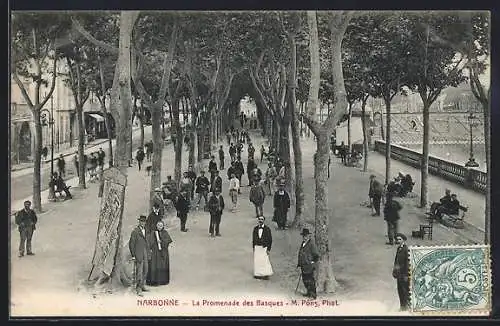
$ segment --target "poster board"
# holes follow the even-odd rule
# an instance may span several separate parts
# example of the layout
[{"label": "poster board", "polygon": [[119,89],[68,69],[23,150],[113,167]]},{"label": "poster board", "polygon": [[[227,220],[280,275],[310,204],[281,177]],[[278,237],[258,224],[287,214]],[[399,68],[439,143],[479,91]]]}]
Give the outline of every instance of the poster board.
[{"label": "poster board", "polygon": [[114,263],[114,259],[118,245],[119,228],[119,223],[123,213],[127,177],[117,167],[111,167],[103,172],[104,184],[103,195],[101,199],[98,228],[94,254],[92,261],[92,269],[89,278],[90,280],[94,273],[104,273],[110,276]]}]

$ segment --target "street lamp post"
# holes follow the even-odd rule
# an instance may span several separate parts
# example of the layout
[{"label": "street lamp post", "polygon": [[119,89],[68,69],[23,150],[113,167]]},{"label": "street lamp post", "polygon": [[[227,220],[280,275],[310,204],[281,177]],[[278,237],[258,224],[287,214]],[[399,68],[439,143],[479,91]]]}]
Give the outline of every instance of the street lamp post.
[{"label": "street lamp post", "polygon": [[468,162],[465,163],[465,166],[470,168],[475,167],[479,167],[479,165],[475,160],[473,150],[473,131],[472,133],[473,128],[476,124],[476,120],[477,118],[473,113],[472,111],[467,117],[467,119],[469,124],[470,134],[470,156]]},{"label": "street lamp post", "polygon": [[[41,112],[41,116],[42,120],[47,122],[51,129],[51,172],[50,177],[51,179],[54,173],[54,129],[53,108],[53,104],[51,107],[51,112],[47,109],[42,109]],[[53,199],[55,196],[53,187],[49,187],[49,199]],[[48,120],[47,121],[47,116],[48,116]]]}]

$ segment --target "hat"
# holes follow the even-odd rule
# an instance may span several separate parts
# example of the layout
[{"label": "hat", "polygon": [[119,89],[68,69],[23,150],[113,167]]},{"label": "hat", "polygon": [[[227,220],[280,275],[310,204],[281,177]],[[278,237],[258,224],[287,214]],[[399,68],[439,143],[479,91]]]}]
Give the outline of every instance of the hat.
[{"label": "hat", "polygon": [[284,180],[280,180],[279,185],[281,186],[285,186],[286,185],[286,181]]},{"label": "hat", "polygon": [[25,202],[24,200],[24,205],[29,204],[31,204],[31,201],[30,200],[26,200]]},{"label": "hat", "polygon": [[157,192],[163,191],[161,189],[161,188],[158,187],[153,190]]},{"label": "hat", "polygon": [[140,221],[141,221],[145,222],[147,218],[146,217],[145,215],[139,215],[141,216],[137,219]]},{"label": "hat", "polygon": [[376,177],[373,173],[371,176],[370,174],[370,179],[376,178]]},{"label": "hat", "polygon": [[204,170],[200,170],[200,173],[205,173],[205,171]]},{"label": "hat", "polygon": [[404,234],[400,233],[396,233],[395,237],[398,238],[396,237],[401,237],[405,242],[407,239],[407,238]]},{"label": "hat", "polygon": [[310,233],[309,229],[308,228],[304,228],[301,233],[301,235],[309,235]]}]

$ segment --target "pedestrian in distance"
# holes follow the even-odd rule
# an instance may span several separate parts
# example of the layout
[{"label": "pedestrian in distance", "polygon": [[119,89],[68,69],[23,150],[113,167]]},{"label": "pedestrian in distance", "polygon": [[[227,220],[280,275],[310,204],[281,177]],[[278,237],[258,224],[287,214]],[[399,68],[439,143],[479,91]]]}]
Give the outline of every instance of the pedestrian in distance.
[{"label": "pedestrian in distance", "polygon": [[175,206],[177,211],[177,216],[180,220],[181,228],[181,232],[187,232],[188,230],[186,227],[187,217],[190,207],[189,196],[189,192],[185,191],[181,191],[178,196],[176,202]]},{"label": "pedestrian in distance", "polygon": [[57,164],[59,175],[61,175],[65,177],[65,167],[66,163],[64,158],[62,154],[61,153],[57,161]]},{"label": "pedestrian in distance", "polygon": [[220,170],[224,170],[224,152],[223,147],[221,144],[218,152],[219,156],[220,168]]},{"label": "pedestrian in distance", "polygon": [[220,231],[220,226],[222,214],[225,206],[223,197],[219,188],[216,188],[213,193],[209,196],[208,207],[210,214],[210,220],[209,233],[211,237],[214,237],[214,231],[216,236],[221,236]]},{"label": "pedestrian in distance", "polygon": [[317,297],[316,290],[316,285],[315,274],[317,263],[320,257],[316,247],[314,243],[311,238],[311,235],[308,228],[304,228],[301,233],[303,240],[299,250],[298,257],[298,262],[297,267],[301,268],[302,278],[303,283],[307,291],[304,296],[314,299]]},{"label": "pedestrian in distance", "polygon": [[229,153],[231,158],[231,162],[234,162],[236,159],[236,148],[232,142],[229,147]]},{"label": "pedestrian in distance", "polygon": [[142,148],[143,147],[139,147],[136,152],[136,157],[135,157],[138,163],[138,169],[140,172],[142,164],[145,157],[145,154]]},{"label": "pedestrian in distance", "polygon": [[242,183],[241,180],[242,176],[244,173],[244,167],[242,161],[241,163],[241,158],[237,157],[237,159],[235,162],[235,172],[240,184],[240,189],[239,194],[241,194],[241,187]]},{"label": "pedestrian in distance", "polygon": [[212,155],[208,166],[208,170],[210,174],[210,182],[213,183],[213,180],[215,176],[215,171],[217,171],[217,164],[215,160],[215,156]]},{"label": "pedestrian in distance", "polygon": [[393,193],[387,193],[386,203],[384,209],[384,219],[387,224],[387,230],[388,242],[385,244],[393,245],[395,237],[398,232],[398,224],[400,217],[399,212],[402,208],[401,204],[397,201],[393,199]]},{"label": "pedestrian in distance", "polygon": [[266,157],[266,151],[264,145],[261,145],[260,152],[260,163],[262,163],[264,157]]},{"label": "pedestrian in distance", "polygon": [[193,186],[189,177],[189,174],[186,170],[183,174],[183,178],[181,179],[180,188],[180,192],[184,192],[188,194],[188,199],[192,198],[191,197],[191,193]]},{"label": "pedestrian in distance", "polygon": [[286,229],[287,218],[287,214],[290,207],[290,197],[288,193],[285,189],[285,184],[283,180],[279,185],[279,189],[275,192],[273,200],[273,205],[274,209],[273,220],[277,223],[278,229],[282,230]]},{"label": "pedestrian in distance", "polygon": [[240,185],[239,186],[239,181],[234,173],[232,173],[229,182],[229,193],[231,198],[232,204],[232,212],[236,212],[237,208],[238,196],[238,192]]},{"label": "pedestrian in distance", "polygon": [[409,253],[408,248],[406,244],[407,237],[401,233],[397,233],[395,236],[398,247],[396,252],[392,274],[392,275],[396,280],[397,284],[397,288],[400,304],[400,310],[404,311],[408,310],[409,306],[409,268],[408,264],[409,258]]},{"label": "pedestrian in distance", "polygon": [[149,261],[151,258],[151,251],[146,232],[145,226],[147,218],[142,214],[138,219],[138,226],[132,230],[129,242],[129,249],[134,262],[135,286],[135,290],[138,296],[143,296],[142,292],[148,291],[145,286],[145,282],[148,272]]},{"label": "pedestrian in distance", "polygon": [[254,160],[255,149],[252,143],[250,141],[248,144],[247,154],[248,152],[248,159],[250,159]]},{"label": "pedestrian in distance", "polygon": [[272,235],[271,230],[265,223],[265,216],[258,216],[258,225],[254,227],[252,234],[252,238],[254,261],[254,278],[259,279],[263,279],[268,280],[271,275],[273,275],[273,271],[269,256],[271,251],[272,243]]},{"label": "pedestrian in distance", "polygon": [[31,208],[31,201],[27,200],[24,203],[24,208],[16,213],[15,220],[16,225],[18,226],[18,230],[20,234],[19,257],[23,257],[26,249],[27,255],[34,255],[32,248],[32,239],[34,231],[36,228],[36,224],[38,220],[35,212]]},{"label": "pedestrian in distance", "polygon": [[146,284],[150,286],[168,285],[170,280],[169,261],[169,245],[173,242],[169,234],[165,228],[163,221],[159,220],[157,223],[154,230],[148,234],[148,244],[150,245],[151,253],[151,258],[149,261],[148,271],[146,279]]},{"label": "pedestrian in distance", "polygon": [[75,152],[75,155],[73,157],[73,163],[75,167],[77,176],[79,177],[79,173],[80,173],[79,169],[78,152]]},{"label": "pedestrian in distance", "polygon": [[200,176],[197,178],[196,183],[196,192],[198,195],[198,199],[196,207],[197,211],[199,209],[199,205],[202,197],[203,199],[204,197],[204,210],[206,210],[208,200],[207,196],[209,191],[210,182],[206,176],[205,177],[205,172],[206,171],[202,170],[200,172]]},{"label": "pedestrian in distance", "polygon": [[[153,211],[155,210],[155,206],[159,209],[158,215],[162,218],[163,218],[165,213],[166,205],[165,206],[166,200],[166,194],[163,188],[164,187],[158,187],[154,189],[153,204]],[[154,229],[155,225],[156,224],[152,223],[149,228],[147,227],[148,230]],[[148,218],[149,220],[149,215]]]},{"label": "pedestrian in distance", "polygon": [[383,187],[381,183],[377,180],[375,175],[371,174],[370,177],[369,196],[371,204],[375,211],[372,215],[373,216],[380,216],[380,212],[381,200],[383,191]]},{"label": "pedestrian in distance", "polygon": [[277,176],[277,172],[272,163],[273,162],[268,162],[268,167],[265,173],[265,181],[267,192],[268,195],[272,195],[275,191],[275,181]]},{"label": "pedestrian in distance", "polygon": [[236,172],[235,163],[233,160],[227,170],[227,176],[229,181],[231,179],[233,174],[236,176]]},{"label": "pedestrian in distance", "polygon": [[211,184],[210,191],[210,192],[214,192],[215,189],[222,189],[222,179],[219,174],[219,171],[217,170],[213,172],[214,177]]},{"label": "pedestrian in distance", "polygon": [[102,171],[104,168],[104,164],[106,155],[102,148],[99,148],[98,155],[98,164]]},{"label": "pedestrian in distance", "polygon": [[194,198],[194,193],[197,176],[192,165],[189,165],[188,172],[187,170],[188,178],[190,179],[192,187],[191,188],[190,199],[193,200]]},{"label": "pedestrian in distance", "polygon": [[263,216],[263,206],[265,199],[265,192],[263,186],[256,180],[254,180],[250,190],[249,200],[254,204],[256,213],[256,217]]},{"label": "pedestrian in distance", "polygon": [[258,166],[256,165],[255,161],[251,158],[248,159],[247,167],[247,171],[248,185],[251,186],[253,182],[252,177],[253,170]]},{"label": "pedestrian in distance", "polygon": [[159,203],[155,202],[153,205],[153,208],[151,212],[147,217],[145,228],[146,228],[146,233],[149,234],[155,231],[157,227],[157,223],[161,221],[162,221],[163,215],[161,214],[160,207]]}]

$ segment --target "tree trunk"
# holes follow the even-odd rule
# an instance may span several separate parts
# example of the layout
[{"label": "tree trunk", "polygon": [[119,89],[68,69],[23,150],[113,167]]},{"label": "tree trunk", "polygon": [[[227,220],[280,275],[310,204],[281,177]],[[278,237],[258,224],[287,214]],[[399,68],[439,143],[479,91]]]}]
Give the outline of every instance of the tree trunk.
[{"label": "tree trunk", "polygon": [[429,156],[429,115],[429,111],[430,104],[424,102],[423,109],[423,137],[421,165],[421,188],[420,203],[420,207],[424,208],[427,206],[428,188],[428,178]]},{"label": "tree trunk", "polygon": [[317,273],[317,286],[318,292],[330,293],[334,292],[338,285],[333,273],[331,251],[331,243],[330,236],[328,232],[329,228],[328,187],[327,183],[328,179],[329,139],[327,131],[322,129],[321,134],[316,135],[317,141],[317,148],[315,166],[314,170],[316,183],[315,194],[315,200],[316,204],[315,211],[315,239],[320,256]]},{"label": "tree trunk", "polygon": [[[121,11],[120,25],[119,46],[119,54],[117,63],[119,75],[119,93],[121,105],[116,126],[117,133],[116,144],[115,166],[127,176],[127,172],[129,163],[128,150],[128,141],[131,135],[132,123],[131,119],[132,111],[131,109],[132,99],[130,79],[131,78],[130,69],[130,47],[132,31],[139,13],[135,11]],[[114,265],[111,273],[110,286],[128,285],[130,280],[124,268],[124,263],[122,250],[123,236],[123,232],[122,228],[123,222],[123,216],[121,216],[118,225],[118,231],[117,248],[114,260]]]},{"label": "tree trunk", "polygon": [[108,145],[109,149],[108,150],[109,160],[108,158],[109,166],[113,166],[113,152],[112,137],[111,124],[109,120],[109,116],[106,109],[105,105],[103,103],[102,108],[102,110],[104,114],[105,118],[105,126],[107,131]]},{"label": "tree trunk", "polygon": [[300,142],[300,136],[299,123],[296,111],[292,111],[293,116],[291,125],[294,157],[295,177],[295,200],[296,204],[295,217],[292,226],[296,228],[302,227],[303,221],[302,216],[302,212],[304,204],[304,190],[303,186],[302,163],[302,154]]},{"label": "tree trunk", "polygon": [[363,144],[363,172],[367,172],[368,164],[368,158],[369,152],[368,139],[367,135],[368,133],[367,129],[366,116],[366,99],[363,99],[361,108],[362,110],[362,120]]},{"label": "tree trunk", "polygon": [[386,144],[385,149],[386,149],[385,158],[386,163],[385,180],[385,184],[389,184],[390,180],[391,164],[391,133],[390,135],[391,129],[391,100],[388,98],[385,99],[386,111],[386,135],[385,140]]},{"label": "tree trunk", "polygon": [[483,108],[484,126],[485,147],[486,159],[486,164],[487,184],[486,188],[485,211],[485,244],[490,244],[490,232],[491,208],[491,150],[490,146],[491,142],[491,137],[490,132],[491,122],[489,100],[482,103]]},{"label": "tree trunk", "polygon": [[78,161],[80,162],[79,167],[79,188],[84,189],[86,188],[86,182],[85,178],[86,170],[86,165],[81,163],[85,163],[84,157],[85,141],[85,130],[83,122],[83,108],[77,106],[75,110],[76,112],[78,127],[78,154],[79,158]]},{"label": "tree trunk", "polygon": [[205,134],[205,132],[203,126],[200,128],[201,132],[197,135],[197,145],[198,143],[197,150],[197,162],[202,162],[203,160],[203,154],[204,148],[203,141]]},{"label": "tree trunk", "polygon": [[161,136],[161,120],[162,110],[161,106],[150,107],[152,126],[153,154],[152,159],[151,177],[150,190],[150,210],[151,212],[154,201],[155,194],[154,189],[161,186],[162,157],[163,144],[163,140]]},{"label": "tree trunk", "polygon": [[42,141],[42,126],[40,120],[40,108],[35,107],[32,111],[35,124],[34,150],[33,151],[34,172],[33,177],[33,209],[38,213],[42,212],[41,197],[41,163]]},{"label": "tree trunk", "polygon": [[174,147],[175,149],[175,156],[174,177],[175,181],[178,185],[181,181],[182,159],[182,151],[183,137],[182,130],[179,119],[179,99],[173,99],[172,102],[172,116],[173,114],[172,128],[176,135],[176,139]]},{"label": "tree trunk", "polygon": [[188,159],[189,165],[194,167],[195,163],[195,147],[197,138],[196,133],[194,126],[193,126],[189,132],[190,141],[189,148],[189,155]]},{"label": "tree trunk", "polygon": [[290,149],[289,128],[289,122],[285,121],[283,121],[283,122],[280,126],[280,132],[279,151],[279,155],[282,160],[286,162],[290,162]]},{"label": "tree trunk", "polygon": [[352,136],[351,127],[352,109],[352,103],[349,103],[348,108],[348,121],[347,126],[348,140],[347,144],[348,148],[348,152],[351,153],[352,151],[352,147],[351,149],[352,143]]}]

